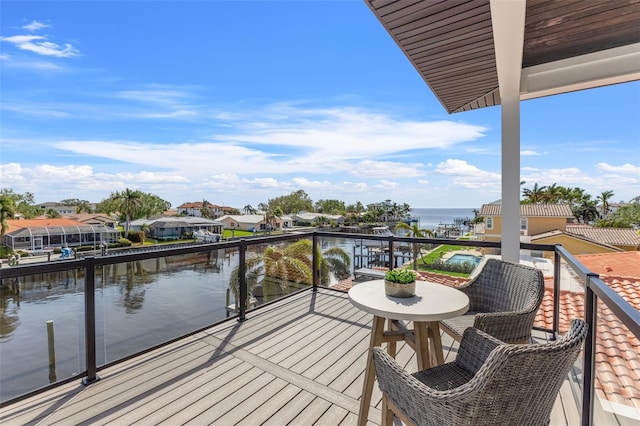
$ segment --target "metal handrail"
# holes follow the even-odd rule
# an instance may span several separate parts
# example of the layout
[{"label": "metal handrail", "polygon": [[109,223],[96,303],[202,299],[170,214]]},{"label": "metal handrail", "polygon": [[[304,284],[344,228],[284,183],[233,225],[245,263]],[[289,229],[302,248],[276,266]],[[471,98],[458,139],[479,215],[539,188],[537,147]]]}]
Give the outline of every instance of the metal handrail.
[{"label": "metal handrail", "polygon": [[[159,248],[153,251],[134,252],[97,257],[91,256],[79,259],[50,262],[32,265],[21,265],[8,268],[0,268],[0,280],[15,278],[36,274],[85,269],[85,345],[86,371],[79,374],[86,386],[98,380],[95,350],[95,271],[98,266],[171,256],[182,255],[229,248],[238,249],[239,259],[240,297],[238,315],[234,317],[239,321],[245,321],[247,312],[246,300],[248,292],[245,265],[247,247],[251,245],[266,244],[311,237],[313,249],[313,284],[310,289],[314,291],[318,288],[320,273],[317,255],[319,238],[334,238],[382,241],[389,245],[389,267],[393,267],[393,248],[396,243],[443,244],[489,248],[500,248],[500,242],[388,236],[382,236],[314,230],[300,233],[258,237],[213,243],[206,243],[184,247]],[[597,313],[597,301],[601,300],[636,337],[640,336],[640,312],[632,306],[600,279],[598,275],[588,270],[560,245],[522,244],[520,248],[554,252],[554,306],[552,330],[545,330],[553,333],[554,339],[558,331],[560,280],[560,263],[565,262],[585,284],[585,318],[590,327],[585,345],[584,358],[584,385],[582,391],[581,424],[592,425],[593,419],[595,368],[595,348]],[[1,403],[0,408],[75,379],[69,378]],[[124,360],[109,362],[109,367]],[[133,354],[125,358],[129,359],[139,354]],[[172,343],[183,337],[171,339]]]}]

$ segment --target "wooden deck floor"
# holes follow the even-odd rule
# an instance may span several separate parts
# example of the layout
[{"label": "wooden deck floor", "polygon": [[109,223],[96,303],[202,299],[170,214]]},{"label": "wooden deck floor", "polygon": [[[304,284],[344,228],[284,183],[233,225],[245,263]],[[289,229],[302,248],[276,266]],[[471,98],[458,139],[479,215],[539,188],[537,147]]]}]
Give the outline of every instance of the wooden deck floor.
[{"label": "wooden deck floor", "polygon": [[[356,425],[366,357],[371,327],[371,316],[353,307],[345,294],[321,289],[318,293],[306,292],[272,306],[250,313],[246,322],[240,323],[234,320],[144,355],[99,372],[100,381],[85,387],[78,380],[0,410],[0,425],[45,425],[112,424],[123,425],[180,424],[251,425]],[[552,414],[552,425],[579,425],[579,415],[567,384],[561,391]],[[397,360],[409,370],[415,370],[415,360],[411,348],[399,345]],[[380,424],[380,393],[376,385],[369,417],[369,424]],[[445,334],[443,341],[446,361],[455,357],[455,348]]]}]

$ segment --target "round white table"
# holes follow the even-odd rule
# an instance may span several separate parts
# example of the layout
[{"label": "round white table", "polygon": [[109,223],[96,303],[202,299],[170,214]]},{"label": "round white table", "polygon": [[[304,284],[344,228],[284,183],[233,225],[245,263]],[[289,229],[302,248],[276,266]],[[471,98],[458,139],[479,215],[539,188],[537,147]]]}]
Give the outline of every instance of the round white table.
[{"label": "round white table", "polygon": [[[374,280],[354,285],[349,291],[348,296],[352,304],[362,310],[374,314],[370,345],[368,353],[358,424],[366,425],[375,377],[375,370],[371,348],[386,342],[389,354],[395,357],[396,341],[405,340],[415,351],[419,371],[443,363],[443,354],[438,321],[464,314],[468,310],[469,298],[463,292],[447,286],[421,281],[416,281],[416,295],[408,298],[387,297],[384,290],[384,280]],[[407,329],[400,321],[413,321],[413,330]],[[388,331],[384,331],[385,320],[388,320]]]}]

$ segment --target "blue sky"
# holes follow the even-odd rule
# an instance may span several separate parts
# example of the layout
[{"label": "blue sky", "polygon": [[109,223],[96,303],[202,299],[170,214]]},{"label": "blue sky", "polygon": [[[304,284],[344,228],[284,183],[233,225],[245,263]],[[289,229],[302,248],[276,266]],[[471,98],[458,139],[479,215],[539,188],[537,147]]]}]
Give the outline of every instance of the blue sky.
[{"label": "blue sky", "polygon": [[[321,198],[368,203],[389,199],[416,207],[476,207],[500,198],[500,107],[449,115],[363,1],[40,1],[3,1],[0,5],[0,185],[19,193],[34,192],[37,203],[78,197],[95,203],[126,187],[156,194],[175,205],[199,200],[242,208],[303,188],[315,202]],[[614,190],[614,203],[640,195],[640,82],[636,82],[522,102],[521,177],[527,187],[552,184],[582,187],[595,197],[605,190]]]}]

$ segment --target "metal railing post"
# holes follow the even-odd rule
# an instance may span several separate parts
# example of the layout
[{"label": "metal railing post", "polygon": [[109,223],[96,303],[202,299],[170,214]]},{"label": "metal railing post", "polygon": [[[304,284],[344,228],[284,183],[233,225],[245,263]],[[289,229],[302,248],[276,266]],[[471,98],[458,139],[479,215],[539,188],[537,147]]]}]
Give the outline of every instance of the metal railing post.
[{"label": "metal railing post", "polygon": [[588,329],[584,349],[584,363],[583,388],[581,422],[582,426],[591,426],[593,419],[593,401],[595,377],[596,330],[597,314],[597,299],[591,287],[591,278],[598,278],[598,274],[587,274],[585,284],[585,320],[588,325]]},{"label": "metal railing post", "polygon": [[87,375],[83,380],[83,385],[89,385],[101,379],[97,375],[96,344],[96,334],[95,293],[95,256],[88,256],[85,260],[85,347],[86,369]]},{"label": "metal railing post", "polygon": [[239,314],[238,321],[245,321],[246,319],[247,302],[248,294],[246,271],[246,257],[247,243],[245,239],[241,239],[239,249],[239,266],[238,270],[239,286],[239,296],[240,300],[238,302],[239,310]]},{"label": "metal railing post", "polygon": [[394,244],[394,239],[393,235],[388,237],[389,251],[389,264],[388,269],[391,270],[395,268]]},{"label": "metal railing post", "polygon": [[320,278],[320,273],[318,253],[318,235],[314,232],[312,236],[312,275],[313,273],[312,280],[312,287],[313,291],[318,291],[318,285]]},{"label": "metal railing post", "polygon": [[558,336],[559,328],[560,294],[561,286],[560,288],[561,276],[561,257],[557,249],[554,253],[554,291],[553,298],[554,302],[553,307],[553,322],[552,326],[553,334],[551,340],[556,340]]}]

